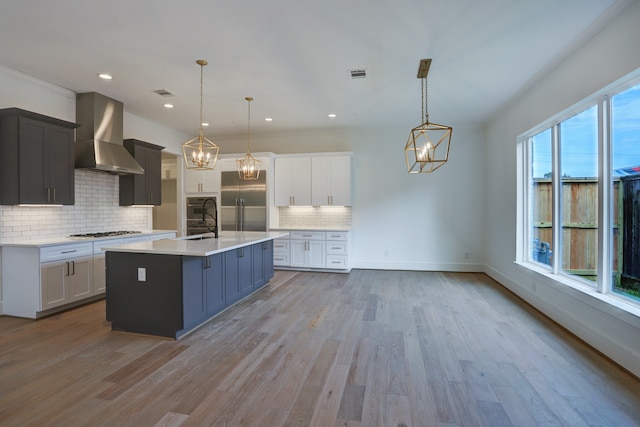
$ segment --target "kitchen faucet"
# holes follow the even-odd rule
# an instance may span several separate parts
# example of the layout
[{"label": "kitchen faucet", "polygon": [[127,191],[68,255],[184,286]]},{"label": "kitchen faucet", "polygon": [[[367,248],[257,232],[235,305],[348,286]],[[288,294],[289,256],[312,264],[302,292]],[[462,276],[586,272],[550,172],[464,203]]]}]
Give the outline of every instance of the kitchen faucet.
[{"label": "kitchen faucet", "polygon": [[[215,198],[207,198],[203,201],[202,210],[202,221],[206,224],[206,215],[210,216],[215,222],[213,229],[207,226],[207,229],[211,232],[213,232],[216,239],[218,238],[218,227],[217,208],[217,204]],[[208,202],[213,202],[213,215],[208,213],[205,209]]]}]

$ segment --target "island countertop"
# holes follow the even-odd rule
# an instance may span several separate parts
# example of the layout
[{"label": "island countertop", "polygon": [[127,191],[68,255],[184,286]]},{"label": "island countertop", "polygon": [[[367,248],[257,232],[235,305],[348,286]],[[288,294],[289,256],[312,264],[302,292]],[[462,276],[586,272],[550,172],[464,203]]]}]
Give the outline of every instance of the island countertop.
[{"label": "island countertop", "polygon": [[258,243],[265,241],[287,236],[287,232],[278,231],[262,232],[246,232],[225,231],[220,233],[219,238],[205,238],[201,240],[197,239],[184,238],[166,239],[147,242],[141,242],[102,248],[106,251],[137,253],[174,255],[193,256],[208,256],[234,249]]}]

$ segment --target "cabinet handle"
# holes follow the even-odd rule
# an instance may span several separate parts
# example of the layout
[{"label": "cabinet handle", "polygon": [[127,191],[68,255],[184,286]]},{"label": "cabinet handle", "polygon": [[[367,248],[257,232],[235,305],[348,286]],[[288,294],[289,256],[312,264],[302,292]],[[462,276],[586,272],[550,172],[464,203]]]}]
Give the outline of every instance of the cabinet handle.
[{"label": "cabinet handle", "polygon": [[76,250],[69,250],[65,251],[61,251],[62,254],[73,253],[78,251]]},{"label": "cabinet handle", "polygon": [[332,204],[331,200],[331,196],[329,194],[327,197],[327,201],[328,205],[331,205]]},{"label": "cabinet handle", "polygon": [[69,262],[65,262],[65,271],[64,275],[67,276],[69,276]]},{"label": "cabinet handle", "polygon": [[71,275],[75,275],[75,261],[71,261],[72,271]]},{"label": "cabinet handle", "polygon": [[50,203],[51,200],[50,195],[51,188],[48,187],[47,190],[47,203]]},{"label": "cabinet handle", "polygon": [[56,188],[53,188],[53,203],[57,202],[56,201]]}]

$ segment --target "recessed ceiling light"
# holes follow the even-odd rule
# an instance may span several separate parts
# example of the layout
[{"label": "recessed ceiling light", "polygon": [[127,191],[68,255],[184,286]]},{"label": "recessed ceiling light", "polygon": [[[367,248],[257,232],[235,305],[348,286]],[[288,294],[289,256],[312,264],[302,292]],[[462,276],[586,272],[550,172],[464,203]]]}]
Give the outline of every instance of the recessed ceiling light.
[{"label": "recessed ceiling light", "polygon": [[332,119],[335,118],[336,118],[337,115],[334,113],[330,113],[329,112],[328,117]]},{"label": "recessed ceiling light", "polygon": [[98,76],[102,79],[106,80],[110,80],[114,77],[111,74],[107,73],[99,73]]},{"label": "recessed ceiling light", "polygon": [[268,117],[264,119],[266,122],[271,122],[274,120],[270,117]]},{"label": "recessed ceiling light", "polygon": [[210,124],[206,122],[203,122],[201,125],[204,127],[208,127]]},{"label": "recessed ceiling light", "polygon": [[163,104],[164,107],[168,109],[170,109],[174,108],[174,105],[169,103],[167,103]]}]

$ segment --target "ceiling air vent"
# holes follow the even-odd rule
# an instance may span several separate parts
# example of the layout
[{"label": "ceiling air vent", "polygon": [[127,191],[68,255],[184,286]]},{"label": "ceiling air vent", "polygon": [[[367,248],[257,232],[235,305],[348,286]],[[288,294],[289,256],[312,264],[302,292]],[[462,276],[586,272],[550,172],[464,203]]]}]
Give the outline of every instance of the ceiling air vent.
[{"label": "ceiling air vent", "polygon": [[154,90],[155,93],[161,96],[166,97],[171,97],[175,96],[175,95],[168,91],[164,89],[157,89],[159,90]]},{"label": "ceiling air vent", "polygon": [[366,78],[366,69],[362,68],[360,69],[354,69],[348,70],[349,75],[350,79],[361,79]]}]

